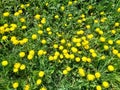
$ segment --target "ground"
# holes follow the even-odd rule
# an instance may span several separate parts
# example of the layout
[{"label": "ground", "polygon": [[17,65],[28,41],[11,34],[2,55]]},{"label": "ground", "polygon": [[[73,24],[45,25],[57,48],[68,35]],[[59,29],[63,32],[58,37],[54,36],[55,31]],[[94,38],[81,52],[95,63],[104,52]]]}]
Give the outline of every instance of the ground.
[{"label": "ground", "polygon": [[120,0],[86,0],[25,0],[1,0],[0,3],[0,90],[120,90],[120,17]]}]

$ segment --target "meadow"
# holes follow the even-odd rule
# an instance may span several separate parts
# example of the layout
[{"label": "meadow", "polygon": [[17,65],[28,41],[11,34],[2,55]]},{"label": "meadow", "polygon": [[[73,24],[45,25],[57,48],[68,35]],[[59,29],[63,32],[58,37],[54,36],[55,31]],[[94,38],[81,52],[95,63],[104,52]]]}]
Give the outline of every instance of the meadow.
[{"label": "meadow", "polygon": [[120,0],[0,0],[0,90],[120,90]]}]

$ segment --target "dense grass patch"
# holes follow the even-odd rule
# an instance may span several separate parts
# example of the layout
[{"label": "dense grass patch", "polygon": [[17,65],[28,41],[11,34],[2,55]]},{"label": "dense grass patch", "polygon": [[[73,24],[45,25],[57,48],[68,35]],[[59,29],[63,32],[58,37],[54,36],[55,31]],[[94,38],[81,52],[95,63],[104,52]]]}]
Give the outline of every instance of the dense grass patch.
[{"label": "dense grass patch", "polygon": [[120,0],[70,0],[9,0],[1,0],[0,3],[0,90],[62,90],[120,90]]}]

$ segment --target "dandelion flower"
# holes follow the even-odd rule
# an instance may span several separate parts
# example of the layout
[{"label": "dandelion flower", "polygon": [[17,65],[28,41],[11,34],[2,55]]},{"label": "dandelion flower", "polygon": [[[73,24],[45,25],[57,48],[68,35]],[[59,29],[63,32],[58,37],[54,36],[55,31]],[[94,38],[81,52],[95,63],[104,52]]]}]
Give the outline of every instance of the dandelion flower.
[{"label": "dandelion flower", "polygon": [[42,82],[41,78],[40,80],[39,78],[36,82],[37,85],[40,85]]},{"label": "dandelion flower", "polygon": [[25,56],[25,52],[20,52],[19,55],[21,58]]},{"label": "dandelion flower", "polygon": [[110,72],[114,71],[114,66],[113,65],[109,65],[108,68],[108,69]]},{"label": "dandelion flower", "polygon": [[40,71],[39,73],[39,77],[43,77],[45,75],[44,71]]},{"label": "dandelion flower", "polygon": [[102,86],[105,88],[109,88],[110,85],[109,84],[107,81],[103,81],[105,82],[102,82]]},{"label": "dandelion flower", "polygon": [[88,74],[87,77],[88,82],[89,81],[93,81],[95,78],[95,76],[91,74]]},{"label": "dandelion flower", "polygon": [[11,14],[8,12],[4,12],[3,15],[5,17],[7,17]]},{"label": "dandelion flower", "polygon": [[8,61],[6,60],[4,60],[1,62],[2,66],[7,66],[8,65]]},{"label": "dandelion flower", "polygon": [[14,89],[17,89],[19,85],[19,83],[18,82],[14,82],[12,86],[13,86]]}]

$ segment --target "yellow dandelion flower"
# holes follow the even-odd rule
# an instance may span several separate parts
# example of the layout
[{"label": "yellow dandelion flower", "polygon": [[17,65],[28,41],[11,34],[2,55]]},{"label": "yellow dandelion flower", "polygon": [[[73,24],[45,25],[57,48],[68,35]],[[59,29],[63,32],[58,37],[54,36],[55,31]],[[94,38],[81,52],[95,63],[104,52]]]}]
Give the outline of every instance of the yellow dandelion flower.
[{"label": "yellow dandelion flower", "polygon": [[44,39],[42,39],[41,43],[44,44],[46,44],[46,40]]},{"label": "yellow dandelion flower", "polygon": [[106,38],[105,40],[105,37],[100,37],[100,41],[103,42],[105,42]]},{"label": "yellow dandelion flower", "polygon": [[71,43],[67,43],[67,46],[70,47],[72,46]]},{"label": "yellow dandelion flower", "polygon": [[48,6],[49,3],[44,4],[47,6]]},{"label": "yellow dandelion flower", "polygon": [[2,36],[2,40],[7,40],[8,37],[6,36]]},{"label": "yellow dandelion flower", "polygon": [[15,16],[19,16],[20,13],[19,12],[15,12],[14,15]]},{"label": "yellow dandelion flower", "polygon": [[8,12],[4,12],[3,15],[5,17],[7,17],[11,14]]},{"label": "yellow dandelion flower", "polygon": [[13,72],[15,73],[18,72],[18,68],[13,68]]},{"label": "yellow dandelion flower", "polygon": [[83,56],[82,59],[83,62],[86,62],[87,61],[87,57]]},{"label": "yellow dandelion flower", "polygon": [[96,88],[96,90],[102,90],[102,87],[99,85],[97,85]]},{"label": "yellow dandelion flower", "polygon": [[77,23],[81,24],[79,23],[82,23],[82,20],[78,19],[77,22]]},{"label": "yellow dandelion flower", "polygon": [[25,18],[20,18],[20,22],[25,22]]},{"label": "yellow dandelion flower", "polygon": [[59,56],[61,60],[64,56],[62,54],[59,55]]},{"label": "yellow dandelion flower", "polygon": [[83,68],[79,68],[78,71],[79,75],[83,77],[85,76],[85,70]]},{"label": "yellow dandelion flower", "polygon": [[76,32],[78,33],[76,34],[80,35],[84,34],[84,31],[82,30],[80,30]]},{"label": "yellow dandelion flower", "polygon": [[55,59],[54,58],[53,56],[49,56],[49,60],[51,61]]},{"label": "yellow dandelion flower", "polygon": [[101,14],[99,15],[104,15],[106,13],[103,11],[99,13]]},{"label": "yellow dandelion flower", "polygon": [[18,13],[22,14],[24,12],[22,10],[18,10]]},{"label": "yellow dandelion flower", "polygon": [[59,46],[59,50],[63,50],[65,48],[63,46]]},{"label": "yellow dandelion flower", "polygon": [[37,39],[37,35],[35,34],[33,34],[32,37],[33,40]]},{"label": "yellow dandelion flower", "polygon": [[46,87],[42,87],[42,88],[39,89],[41,90],[47,90],[47,88]]},{"label": "yellow dandelion flower", "polygon": [[64,8],[66,7],[62,6],[59,8],[63,11],[66,9]]},{"label": "yellow dandelion flower", "polygon": [[23,30],[27,28],[28,27],[24,25],[24,26],[21,27]]},{"label": "yellow dandelion flower", "polygon": [[31,5],[28,3],[25,5],[28,7]]},{"label": "yellow dandelion flower", "polygon": [[92,39],[93,38],[93,34],[91,34],[87,35],[88,40],[89,39]]},{"label": "yellow dandelion flower", "polygon": [[37,20],[41,19],[40,18],[40,15],[38,14],[37,14],[33,17]]},{"label": "yellow dandelion flower", "polygon": [[83,14],[79,17],[84,18],[85,18],[85,14]]},{"label": "yellow dandelion flower", "polygon": [[75,60],[76,62],[80,62],[80,58],[78,57],[76,57]]},{"label": "yellow dandelion flower", "polygon": [[22,40],[24,43],[28,42],[28,38],[23,38],[23,40]]},{"label": "yellow dandelion flower", "polygon": [[22,65],[21,63],[20,70],[24,70],[26,67],[23,63]]},{"label": "yellow dandelion flower", "polygon": [[71,48],[71,49],[73,53],[79,52],[78,51],[78,49],[74,47]]},{"label": "yellow dandelion flower", "polygon": [[57,60],[58,58],[58,56],[56,55],[52,57],[54,58],[52,59]]},{"label": "yellow dandelion flower", "polygon": [[25,52],[20,52],[19,55],[21,58],[25,56]]},{"label": "yellow dandelion flower", "polygon": [[54,18],[57,19],[59,18],[59,15],[55,15]]},{"label": "yellow dandelion flower", "polygon": [[94,20],[94,23],[98,23],[98,20]]},{"label": "yellow dandelion flower", "polygon": [[96,51],[94,49],[90,49],[89,51],[90,53],[94,53]]},{"label": "yellow dandelion flower", "polygon": [[35,53],[35,51],[34,50],[30,50],[29,53],[30,55],[34,55]]},{"label": "yellow dandelion flower", "polygon": [[92,9],[93,7],[94,6],[90,5],[89,4],[88,9]]},{"label": "yellow dandelion flower", "polygon": [[96,78],[100,78],[101,77],[101,73],[100,72],[96,72],[95,75]]},{"label": "yellow dandelion flower", "polygon": [[40,76],[38,77],[42,77],[46,74],[45,73],[44,71],[40,71],[38,75]]},{"label": "yellow dandelion flower", "polygon": [[120,40],[116,40],[116,44],[120,45]]},{"label": "yellow dandelion flower", "polygon": [[103,23],[108,19],[105,17],[103,17],[103,19],[102,17],[100,21]]},{"label": "yellow dandelion flower", "polygon": [[109,46],[108,45],[104,45],[104,50],[108,50],[109,48]]},{"label": "yellow dandelion flower", "polygon": [[[64,55],[66,57],[64,58],[68,58],[66,59],[70,58],[70,55],[68,53]],[[71,58],[74,58],[74,55],[71,55]]]},{"label": "yellow dandelion flower", "polygon": [[111,33],[114,34],[116,33],[116,30],[111,30]]},{"label": "yellow dandelion flower", "polygon": [[120,58],[120,53],[117,54],[118,58]]},{"label": "yellow dandelion flower", "polygon": [[107,81],[103,81],[105,82],[102,82],[102,86],[105,88],[109,88],[110,85],[109,84]]},{"label": "yellow dandelion flower", "polygon": [[33,59],[33,55],[29,54],[27,57],[28,60],[32,60]]},{"label": "yellow dandelion flower", "polygon": [[104,55],[102,55],[101,58],[103,60],[107,57]]},{"label": "yellow dandelion flower", "polygon": [[97,55],[94,51],[94,53],[92,53],[92,57],[97,57]]},{"label": "yellow dandelion flower", "polygon": [[39,50],[38,52],[38,56],[40,56],[44,54],[44,51],[43,50]]},{"label": "yellow dandelion flower", "polygon": [[116,27],[118,27],[120,24],[120,23],[117,22],[113,25]]},{"label": "yellow dandelion flower", "polygon": [[53,33],[51,31],[47,33],[50,35]]},{"label": "yellow dandelion flower", "polygon": [[113,44],[113,40],[108,40],[108,44],[112,45]]},{"label": "yellow dandelion flower", "polygon": [[71,54],[69,55],[70,59],[74,59],[75,57],[75,55],[73,54]]},{"label": "yellow dandelion flower", "polygon": [[61,42],[61,44],[64,44],[66,42],[65,39],[62,39]]},{"label": "yellow dandelion flower", "polygon": [[69,0],[68,5],[72,5],[73,3],[74,2],[70,1]]},{"label": "yellow dandelion flower", "polygon": [[51,29],[52,28],[48,27],[46,29],[47,32],[51,31]]},{"label": "yellow dandelion flower", "polygon": [[22,9],[26,7],[24,6],[26,5],[22,4],[20,6]]},{"label": "yellow dandelion flower", "polygon": [[101,30],[97,32],[101,35],[103,35],[104,32]]},{"label": "yellow dandelion flower", "polygon": [[6,28],[8,27],[8,24],[6,22],[3,27]]},{"label": "yellow dandelion flower", "polygon": [[120,52],[117,51],[119,50],[113,49],[112,53],[115,55],[116,55]]},{"label": "yellow dandelion flower", "polygon": [[24,90],[29,90],[30,89],[30,85],[28,83],[26,86],[25,84]]},{"label": "yellow dandelion flower", "polygon": [[46,18],[42,18],[41,23],[44,24],[46,23]]},{"label": "yellow dandelion flower", "polygon": [[111,72],[115,70],[113,65],[109,65],[108,68],[109,71]]},{"label": "yellow dandelion flower", "polygon": [[91,26],[90,25],[86,25],[86,28],[89,29],[90,29]]},{"label": "yellow dandelion flower", "polygon": [[120,13],[120,8],[118,8],[117,11],[118,12]]},{"label": "yellow dandelion flower", "polygon": [[41,78],[40,80],[39,78],[36,82],[37,85],[40,85],[42,82]]},{"label": "yellow dandelion flower", "polygon": [[61,54],[57,51],[53,54],[55,54],[55,56],[59,56]]},{"label": "yellow dandelion flower", "polygon": [[92,62],[91,58],[87,58],[87,62],[91,63]]},{"label": "yellow dandelion flower", "polygon": [[67,65],[66,69],[68,72],[72,70],[72,68],[68,66]]},{"label": "yellow dandelion flower", "polygon": [[66,75],[68,74],[68,72],[65,68],[65,70],[63,70],[63,74]]},{"label": "yellow dandelion flower", "polygon": [[21,64],[18,62],[14,64],[14,68],[18,69],[19,68]]},{"label": "yellow dandelion flower", "polygon": [[88,82],[89,81],[93,81],[95,78],[96,77],[92,74],[88,74],[87,77]]},{"label": "yellow dandelion flower", "polygon": [[7,66],[8,65],[8,61],[6,60],[4,60],[1,62],[2,66]]},{"label": "yellow dandelion flower", "polygon": [[13,86],[14,89],[17,89],[19,85],[19,83],[18,82],[14,82],[12,86]]},{"label": "yellow dandelion flower", "polygon": [[38,34],[42,35],[43,33],[43,31],[42,30],[38,30]]},{"label": "yellow dandelion flower", "polygon": [[58,48],[58,44],[54,44],[53,46],[54,48]]}]

